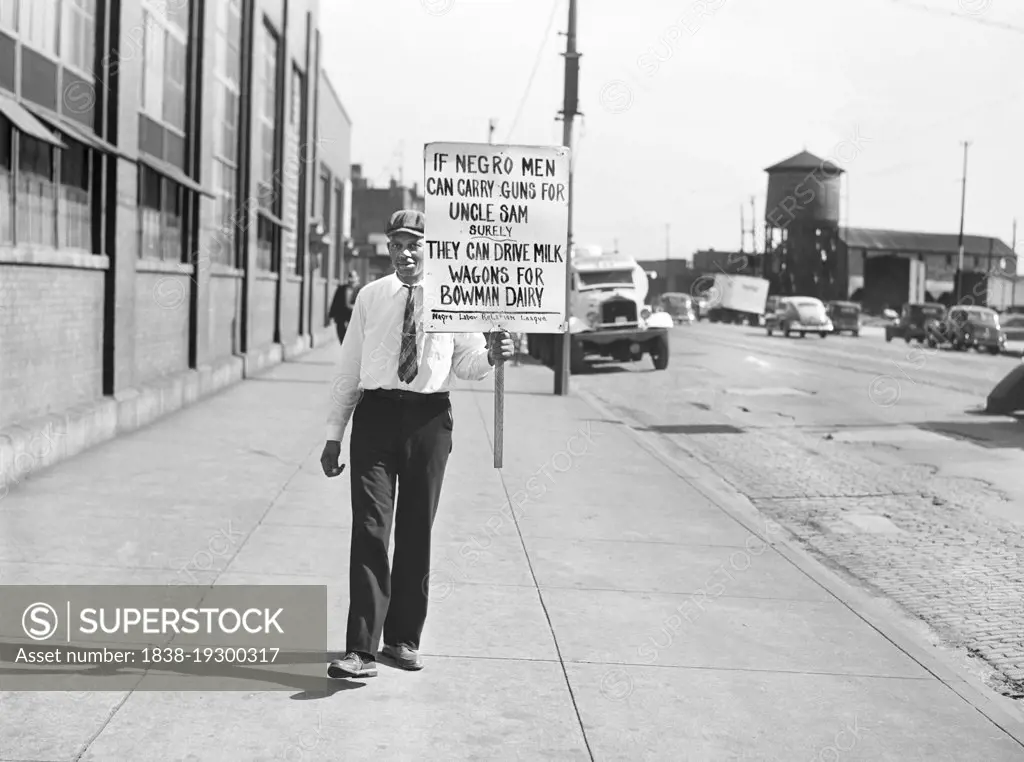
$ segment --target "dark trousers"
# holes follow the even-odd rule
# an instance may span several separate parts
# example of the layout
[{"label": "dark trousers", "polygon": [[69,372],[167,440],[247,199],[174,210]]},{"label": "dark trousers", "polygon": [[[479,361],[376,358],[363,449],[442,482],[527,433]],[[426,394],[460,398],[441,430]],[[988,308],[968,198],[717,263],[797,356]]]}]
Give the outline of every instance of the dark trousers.
[{"label": "dark trousers", "polygon": [[[405,645],[417,651],[427,612],[432,528],[452,443],[453,420],[448,395],[410,395],[403,399],[381,397],[368,390],[354,410],[350,445],[352,521],[350,560],[350,596],[346,650],[373,656],[383,634],[384,644]],[[393,516],[395,525],[394,569],[389,570],[388,550]],[[398,486],[397,509],[395,498],[396,481]]]}]

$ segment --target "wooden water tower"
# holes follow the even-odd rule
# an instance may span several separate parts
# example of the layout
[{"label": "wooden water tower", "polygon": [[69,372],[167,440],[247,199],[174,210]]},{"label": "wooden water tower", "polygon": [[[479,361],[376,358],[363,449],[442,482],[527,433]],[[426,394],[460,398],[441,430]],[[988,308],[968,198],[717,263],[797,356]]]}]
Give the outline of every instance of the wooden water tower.
[{"label": "wooden water tower", "polygon": [[767,200],[765,207],[765,255],[763,261],[763,276],[770,281],[770,294],[812,296],[823,300],[846,299],[848,295],[848,267],[839,245],[841,182],[842,169],[833,163],[804,151],[765,169],[768,176]]}]

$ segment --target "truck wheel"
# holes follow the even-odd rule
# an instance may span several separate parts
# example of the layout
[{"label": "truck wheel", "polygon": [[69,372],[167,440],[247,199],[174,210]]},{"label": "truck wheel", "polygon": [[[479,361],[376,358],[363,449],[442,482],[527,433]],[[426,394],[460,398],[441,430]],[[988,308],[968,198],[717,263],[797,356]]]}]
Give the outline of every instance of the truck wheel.
[{"label": "truck wheel", "polygon": [[784,336],[789,339],[791,332],[788,325],[787,324],[783,324],[782,328]]},{"label": "truck wheel", "polygon": [[804,338],[806,337],[806,333],[805,331],[801,331],[799,334],[800,338]]},{"label": "truck wheel", "polygon": [[886,342],[891,342],[893,338],[892,334],[888,331],[886,331],[885,338]]},{"label": "truck wheel", "polygon": [[826,338],[828,334],[828,332],[824,331],[819,332],[819,334],[822,339]]},{"label": "truck wheel", "polygon": [[854,337],[859,337],[859,330],[855,330],[851,332]]},{"label": "truck wheel", "polygon": [[773,330],[772,328],[768,328],[767,331],[767,336],[769,337],[773,336]]},{"label": "truck wheel", "polygon": [[664,370],[668,367],[669,357],[669,342],[667,337],[663,336],[654,340],[654,345],[651,352],[650,351],[655,370]]}]

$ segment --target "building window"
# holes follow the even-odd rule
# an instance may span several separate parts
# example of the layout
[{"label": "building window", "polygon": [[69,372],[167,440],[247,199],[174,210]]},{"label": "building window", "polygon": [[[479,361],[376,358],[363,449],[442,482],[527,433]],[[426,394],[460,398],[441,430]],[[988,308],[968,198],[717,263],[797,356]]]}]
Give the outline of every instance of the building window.
[{"label": "building window", "polygon": [[19,16],[19,30],[22,41],[43,53],[54,58],[58,58],[58,33],[60,29],[58,10],[58,0],[21,0]]},{"label": "building window", "polygon": [[277,215],[280,205],[278,189],[280,179],[277,175],[279,157],[277,147],[277,114],[280,94],[277,86],[278,56],[278,38],[270,28],[264,26],[262,66],[260,68],[260,88],[263,94],[263,107],[260,117],[260,177],[258,185],[258,193],[261,207]]},{"label": "building window", "polygon": [[17,33],[18,26],[17,21],[19,0],[0,0],[0,28],[10,32]]},{"label": "building window", "polygon": [[179,262],[185,262],[185,208],[192,192],[147,166],[140,165],[139,186],[139,202],[140,258]]},{"label": "building window", "polygon": [[95,59],[96,33],[96,0],[63,0],[63,25],[61,29],[62,39],[61,43],[62,51],[61,58],[65,64],[88,76],[92,76]]},{"label": "building window", "polygon": [[216,219],[220,240],[213,259],[222,264],[239,266],[236,251],[237,229],[239,212],[238,173],[238,158],[241,51],[241,8],[239,0],[227,0],[216,5],[217,20],[216,49],[214,76],[217,89],[214,140],[214,191],[216,195]]},{"label": "building window", "polygon": [[9,120],[0,114],[0,243],[11,245],[23,244],[55,248],[68,248],[90,253],[94,252],[94,203],[92,185],[99,154],[86,145],[65,134],[60,136],[61,148],[17,130]]},{"label": "building window", "polygon": [[49,110],[66,116],[92,129],[95,122],[91,92],[93,85],[98,33],[96,21],[98,0],[0,0],[0,28],[4,33],[0,38],[0,85],[24,99]]},{"label": "building window", "polygon": [[146,152],[179,168],[185,168],[185,142],[187,122],[187,81],[188,38],[190,0],[143,0],[143,44],[141,90],[142,116],[140,120],[140,147]]},{"label": "building window", "polygon": [[57,211],[57,194],[55,184],[53,146],[20,133],[18,156],[18,176],[16,186],[16,211],[19,242],[52,247],[56,247]]},{"label": "building window", "polygon": [[92,197],[91,190],[93,153],[83,144],[65,137],[64,141],[68,148],[60,151],[60,184],[59,188],[61,229],[60,242],[61,247],[92,251]]},{"label": "building window", "polygon": [[325,232],[330,232],[331,228],[331,194],[332,188],[330,175],[326,168],[322,168],[320,180],[321,180],[321,188],[320,192],[321,198],[321,219]]},{"label": "building window", "polygon": [[257,189],[257,198],[260,209],[257,233],[257,269],[279,272],[282,238],[279,217],[281,206],[280,190],[281,186],[277,117],[281,104],[281,94],[278,86],[279,66],[279,38],[269,25],[265,22],[260,46],[257,89],[262,93],[262,109],[259,116],[257,142],[259,154]]},{"label": "building window", "polygon": [[10,122],[4,117],[0,115],[0,243],[7,244],[14,244],[14,202],[12,160],[13,149],[12,142],[13,132]]}]

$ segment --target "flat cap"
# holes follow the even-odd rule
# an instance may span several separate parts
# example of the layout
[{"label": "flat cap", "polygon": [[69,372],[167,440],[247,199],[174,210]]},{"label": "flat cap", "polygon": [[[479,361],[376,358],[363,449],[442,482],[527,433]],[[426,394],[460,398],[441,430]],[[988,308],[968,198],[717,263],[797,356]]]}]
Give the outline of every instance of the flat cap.
[{"label": "flat cap", "polygon": [[425,218],[423,213],[417,210],[402,210],[395,212],[391,217],[386,232],[387,237],[399,233],[407,233],[422,237],[425,235]]}]

